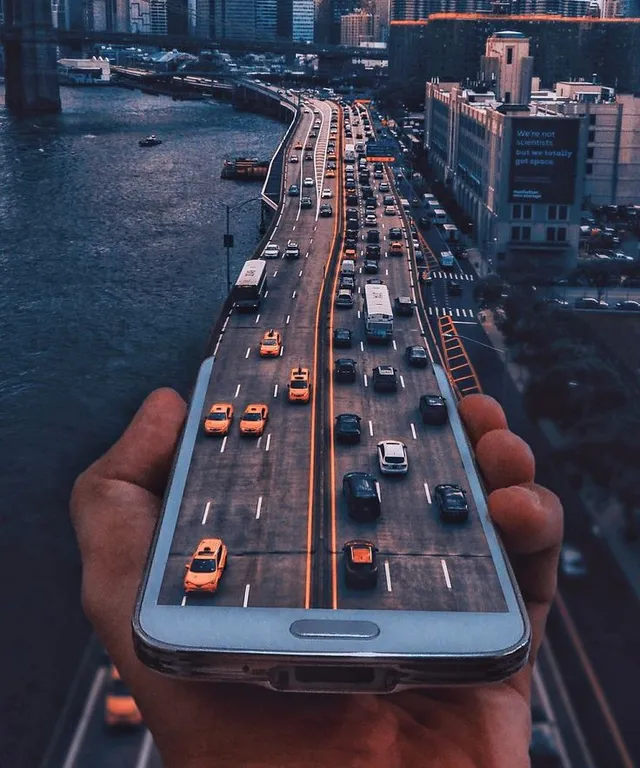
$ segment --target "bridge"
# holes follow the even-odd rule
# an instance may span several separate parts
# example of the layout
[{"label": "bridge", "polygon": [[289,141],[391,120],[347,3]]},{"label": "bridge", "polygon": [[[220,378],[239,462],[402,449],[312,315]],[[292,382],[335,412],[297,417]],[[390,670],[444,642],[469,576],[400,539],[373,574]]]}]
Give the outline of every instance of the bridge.
[{"label": "bridge", "polygon": [[387,58],[387,52],[376,48],[331,46],[280,39],[272,40],[250,40],[212,39],[192,36],[125,33],[108,31],[68,30],[54,28],[52,22],[50,0],[36,0],[26,3],[21,0],[5,0],[5,23],[0,29],[0,43],[4,44],[6,55],[6,106],[13,111],[59,111],[61,107],[56,64],[56,45],[80,46],[90,44],[109,43],[127,46],[158,46],[196,52],[208,48],[216,48],[231,52],[274,53],[288,55],[299,53],[317,55],[320,59],[342,61],[357,59],[382,60]]}]

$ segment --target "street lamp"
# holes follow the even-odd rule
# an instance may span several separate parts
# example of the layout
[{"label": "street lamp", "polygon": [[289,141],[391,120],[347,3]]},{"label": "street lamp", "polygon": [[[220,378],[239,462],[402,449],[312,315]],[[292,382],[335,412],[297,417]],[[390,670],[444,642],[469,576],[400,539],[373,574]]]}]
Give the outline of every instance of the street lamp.
[{"label": "street lamp", "polygon": [[226,205],[226,231],[223,237],[223,244],[226,250],[226,266],[227,288],[227,293],[229,293],[231,289],[230,264],[230,251],[234,244],[234,237],[230,232],[230,213],[252,202],[263,200],[260,196],[256,196],[238,203],[232,206]]}]

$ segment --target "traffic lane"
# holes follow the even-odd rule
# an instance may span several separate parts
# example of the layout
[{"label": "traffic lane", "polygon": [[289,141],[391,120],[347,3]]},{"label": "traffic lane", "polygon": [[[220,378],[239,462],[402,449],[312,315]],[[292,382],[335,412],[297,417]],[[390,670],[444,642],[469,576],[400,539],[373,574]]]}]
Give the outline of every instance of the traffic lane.
[{"label": "traffic lane", "polygon": [[[465,345],[486,393],[499,400],[505,409],[510,428],[530,445],[536,458],[536,481],[556,492],[563,502],[565,514],[565,538],[583,552],[589,567],[588,577],[572,580],[560,574],[560,591],[578,632],[578,636],[635,764],[640,764],[640,737],[634,703],[640,684],[640,668],[637,663],[637,639],[640,635],[640,609],[635,595],[605,540],[593,535],[593,523],[580,498],[564,473],[558,469],[546,438],[527,417],[522,406],[522,397],[503,365],[495,364],[502,357],[477,343]],[[615,747],[591,682],[560,613],[553,608],[548,623],[548,634],[577,714],[597,764],[616,767]],[[490,341],[479,325],[477,335],[489,346]]]}]

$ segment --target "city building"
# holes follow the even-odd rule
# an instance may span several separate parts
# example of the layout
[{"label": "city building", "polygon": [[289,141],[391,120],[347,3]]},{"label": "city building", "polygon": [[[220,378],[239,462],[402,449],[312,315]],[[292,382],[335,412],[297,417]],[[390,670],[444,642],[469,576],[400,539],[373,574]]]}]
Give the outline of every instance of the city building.
[{"label": "city building", "polygon": [[315,30],[315,5],[314,0],[292,0],[292,27],[291,40],[298,41],[313,42]]},{"label": "city building", "polygon": [[526,17],[491,15],[458,15],[436,14],[423,21],[391,21],[389,40],[389,84],[403,101],[419,104],[424,96],[422,82],[438,77],[442,80],[460,82],[468,78],[476,78],[486,39],[495,32],[505,28],[524,33],[531,41],[531,54],[535,59],[537,73],[547,88],[561,80],[582,78],[590,80],[596,74],[600,82],[612,84],[625,93],[640,92],[640,19],[589,19],[545,17]]},{"label": "city building", "polygon": [[86,0],[85,11],[85,16],[87,28],[92,31],[102,31],[129,32],[130,16],[130,0]]},{"label": "city building", "polygon": [[596,0],[512,0],[511,4],[510,13],[518,15],[554,15],[562,17],[590,17],[599,18],[601,14],[600,6]]},{"label": "city building", "polygon": [[342,16],[340,26],[340,42],[342,45],[355,47],[364,42],[376,42],[379,34],[379,17],[360,9],[360,11]]},{"label": "city building", "polygon": [[240,40],[276,39],[278,29],[278,9],[277,0],[225,0],[225,2],[216,3],[214,7],[214,21],[215,37],[227,39]]},{"label": "city building", "polygon": [[589,125],[586,116],[571,110],[548,111],[540,104],[530,102],[531,82],[525,83],[532,70],[529,53],[529,41],[520,33],[510,31],[493,35],[487,41],[482,64],[487,70],[486,79],[473,84],[427,82],[425,101],[425,147],[432,170],[451,192],[460,206],[473,222],[476,238],[486,256],[489,268],[512,273],[547,275],[561,274],[575,265],[578,255]]},{"label": "city building", "polygon": [[105,85],[110,83],[110,61],[106,58],[95,56],[89,59],[68,59],[64,58],[57,61],[59,80],[62,84],[83,85]]},{"label": "city building", "polygon": [[624,17],[626,4],[624,0],[601,0],[601,16],[604,18],[617,18]]}]

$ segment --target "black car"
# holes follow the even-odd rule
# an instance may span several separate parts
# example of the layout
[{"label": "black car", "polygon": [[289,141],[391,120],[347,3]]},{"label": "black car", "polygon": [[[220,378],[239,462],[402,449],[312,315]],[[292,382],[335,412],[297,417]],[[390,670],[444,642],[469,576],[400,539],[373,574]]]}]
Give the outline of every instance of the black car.
[{"label": "black car", "polygon": [[352,232],[347,231],[345,237],[345,246],[351,248],[355,248],[358,243],[357,231],[350,231]]},{"label": "black car", "polygon": [[421,265],[425,265],[426,263],[426,259],[424,253],[421,249],[415,249],[414,251],[415,261],[416,259],[416,264]]},{"label": "black car", "polygon": [[360,172],[358,178],[359,182],[364,185],[368,185],[369,180],[370,176],[368,172]]},{"label": "black car", "polygon": [[351,180],[346,180],[345,183],[345,189],[349,191],[355,190],[356,189],[356,185],[355,181]]},{"label": "black car", "polygon": [[379,260],[381,253],[380,245],[373,243],[367,243],[365,251],[365,258],[375,260]]},{"label": "black car", "polygon": [[304,159],[306,161],[313,161],[314,157],[312,153],[306,153]]},{"label": "black car", "polygon": [[344,544],[343,548],[346,586],[351,589],[368,588],[375,588],[378,580],[377,549],[373,543],[365,540],[350,540]]},{"label": "black car", "polygon": [[349,358],[340,358],[335,361],[334,373],[336,381],[355,382],[356,378],[356,361]]},{"label": "black car", "polygon": [[441,425],[447,423],[448,415],[447,405],[445,400],[441,395],[431,394],[427,394],[420,397],[419,405],[419,409],[424,423],[432,425]]},{"label": "black car", "polygon": [[349,206],[357,206],[359,201],[358,195],[354,193],[349,192],[346,196],[346,204]]},{"label": "black car", "polygon": [[346,219],[349,220],[354,220],[358,221],[359,217],[358,209],[354,208],[347,208],[346,213]]},{"label": "black car", "polygon": [[374,391],[389,391],[393,392],[397,391],[398,384],[397,379],[397,369],[390,365],[378,365],[372,372],[373,387]]},{"label": "black car", "polygon": [[365,202],[365,210],[373,210],[377,208],[378,206],[377,199],[374,197],[370,198],[368,198]]},{"label": "black car", "polygon": [[338,415],[335,419],[335,433],[337,441],[347,443],[359,443],[361,439],[361,417],[355,414],[346,413]]},{"label": "black car", "polygon": [[376,229],[372,229],[367,232],[367,243],[379,244],[380,240],[380,231]]},{"label": "black car", "polygon": [[312,198],[306,196],[301,198],[301,202],[300,204],[302,209],[309,209],[313,207],[313,205]]},{"label": "black car", "polygon": [[394,304],[394,314],[401,316],[413,316],[414,306],[411,297],[405,296],[395,297]]},{"label": "black car", "polygon": [[389,240],[394,241],[399,241],[403,239],[403,233],[401,228],[395,227],[389,228]]},{"label": "black car", "polygon": [[461,296],[462,294],[462,288],[461,284],[457,281],[451,279],[447,279],[446,284],[447,290],[450,295]]},{"label": "black car", "polygon": [[346,232],[357,232],[359,228],[359,223],[357,219],[350,218],[352,219],[347,219],[346,224]]},{"label": "black car", "polygon": [[615,308],[616,310],[636,312],[640,311],[640,302],[633,300],[626,300],[615,303]]},{"label": "black car", "polygon": [[459,486],[455,484],[440,484],[435,487],[434,492],[434,500],[440,511],[441,519],[445,522],[453,522],[451,523],[464,522],[467,520],[469,511],[465,491]]},{"label": "black car", "polygon": [[385,206],[390,205],[395,205],[395,199],[393,195],[387,194],[389,195],[384,195],[383,199],[383,203]]},{"label": "black car", "polygon": [[343,492],[347,505],[349,516],[360,522],[371,522],[377,520],[381,513],[381,508],[377,485],[375,479],[371,474],[364,472],[349,472],[343,476]]},{"label": "black car", "polygon": [[333,212],[332,207],[330,204],[324,204],[320,206],[319,215],[321,217],[331,217]]},{"label": "black car", "polygon": [[414,367],[427,367],[429,363],[429,358],[426,349],[420,345],[411,345],[406,347],[406,351],[405,353],[408,364]]},{"label": "black car", "polygon": [[429,230],[431,226],[431,220],[426,216],[421,216],[418,220],[419,226],[425,230]]},{"label": "black car", "polygon": [[608,304],[604,301],[593,297],[581,297],[583,298],[576,299],[574,303],[574,307],[578,309],[604,309],[608,308]]},{"label": "black car", "polygon": [[366,259],[364,262],[363,269],[365,273],[372,274],[378,274],[379,268],[378,261],[373,259]]},{"label": "black car", "polygon": [[347,289],[353,292],[355,289],[355,280],[353,276],[349,275],[342,275],[340,278],[339,289]]},{"label": "black car", "polygon": [[340,348],[350,348],[352,345],[352,334],[351,330],[344,328],[336,328],[333,332],[333,343],[335,347]]},{"label": "black car", "polygon": [[380,285],[384,285],[384,281],[382,279],[378,278],[370,278],[366,280],[367,284]]},{"label": "black car", "polygon": [[361,191],[364,199],[368,199],[373,197],[374,196],[374,192],[372,188],[368,185],[364,185],[361,187]]}]

